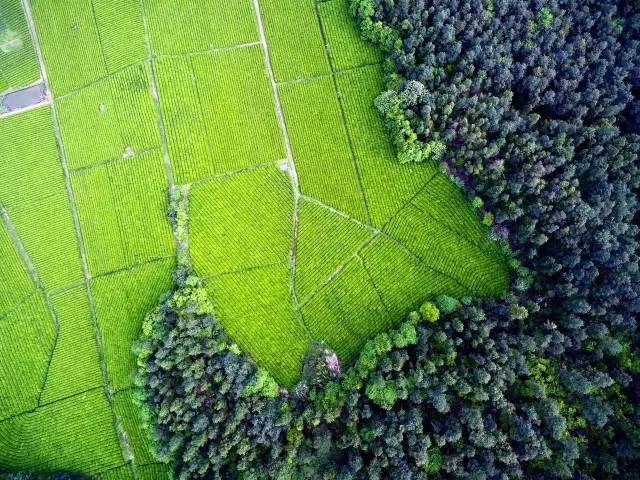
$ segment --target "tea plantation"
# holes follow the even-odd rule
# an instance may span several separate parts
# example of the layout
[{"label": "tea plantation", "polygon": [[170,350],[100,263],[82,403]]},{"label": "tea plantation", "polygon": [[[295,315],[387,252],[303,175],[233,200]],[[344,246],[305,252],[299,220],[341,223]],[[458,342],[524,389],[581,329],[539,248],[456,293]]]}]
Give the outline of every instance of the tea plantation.
[{"label": "tea plantation", "polygon": [[166,479],[169,471],[152,457],[134,398],[132,344],[138,338],[143,318],[171,286],[175,246],[167,216],[169,187],[189,184],[190,250],[195,270],[203,279],[218,318],[231,338],[282,385],[290,388],[299,378],[304,354],[312,340],[325,340],[345,362],[355,358],[367,339],[394,326],[426,297],[447,294],[457,297],[495,297],[506,291],[509,279],[508,259],[457,186],[432,162],[400,165],[373,101],[383,89],[382,54],[361,39],[345,0],[0,0],[0,94],[43,80],[50,97],[45,105],[0,117],[0,469],[79,472],[103,479]]}]

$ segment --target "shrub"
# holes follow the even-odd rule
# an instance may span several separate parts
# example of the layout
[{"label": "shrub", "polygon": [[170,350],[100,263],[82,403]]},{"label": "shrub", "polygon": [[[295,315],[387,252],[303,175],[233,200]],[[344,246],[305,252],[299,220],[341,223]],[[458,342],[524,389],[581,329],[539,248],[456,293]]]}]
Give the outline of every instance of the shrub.
[{"label": "shrub", "polygon": [[438,310],[446,314],[452,313],[460,308],[461,304],[458,300],[452,297],[445,295],[439,295],[435,301]]},{"label": "shrub", "polygon": [[434,303],[430,302],[424,302],[420,308],[420,312],[422,319],[430,323],[433,323],[439,320],[440,316],[440,311]]}]

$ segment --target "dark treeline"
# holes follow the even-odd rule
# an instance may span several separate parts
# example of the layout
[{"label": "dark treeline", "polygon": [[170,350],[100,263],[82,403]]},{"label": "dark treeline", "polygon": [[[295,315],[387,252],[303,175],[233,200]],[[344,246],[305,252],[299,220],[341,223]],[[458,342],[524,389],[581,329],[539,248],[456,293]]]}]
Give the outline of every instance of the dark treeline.
[{"label": "dark treeline", "polygon": [[387,90],[376,101],[388,123],[402,162],[437,159],[493,221],[492,235],[508,244],[520,266],[514,271],[510,292],[501,300],[459,302],[445,296],[411,314],[399,328],[368,341],[355,365],[342,368],[327,345],[315,345],[306,360],[302,382],[292,391],[277,390],[271,379],[225,339],[193,278],[150,317],[140,351],[140,383],[146,393],[157,451],[173,460],[178,478],[311,479],[636,479],[640,460],[640,362],[637,318],[640,311],[640,275],[638,262],[639,114],[640,2],[632,0],[354,0],[353,8],[366,38],[378,42],[387,53]]},{"label": "dark treeline", "polygon": [[[464,186],[470,197],[478,196],[495,219],[494,236],[507,240],[516,257],[531,274],[518,273],[510,300],[482,305],[492,333],[510,359],[519,358],[515,370],[507,363],[500,369],[514,379],[504,386],[510,390],[520,380],[534,381],[552,398],[567,423],[564,441],[570,456],[561,461],[569,470],[597,478],[636,477],[639,450],[637,316],[640,309],[640,279],[638,271],[638,205],[639,165],[638,108],[640,80],[640,2],[632,0],[612,1],[401,0],[356,2],[357,11],[370,37],[384,39],[389,56],[389,90],[379,102],[392,129],[409,128],[427,151],[435,141],[447,146],[442,159],[451,175]],[[534,419],[524,421],[531,439],[544,431]],[[525,451],[518,463],[531,464]],[[556,448],[542,444],[554,454],[565,455]],[[403,136],[395,140],[402,146]]]}]

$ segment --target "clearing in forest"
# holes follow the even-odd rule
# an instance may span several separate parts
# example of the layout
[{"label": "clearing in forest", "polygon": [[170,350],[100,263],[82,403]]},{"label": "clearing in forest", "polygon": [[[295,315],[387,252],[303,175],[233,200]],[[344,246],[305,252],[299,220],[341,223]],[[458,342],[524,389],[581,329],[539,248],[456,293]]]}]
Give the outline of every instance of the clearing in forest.
[{"label": "clearing in forest", "polygon": [[[399,165],[372,101],[383,87],[381,57],[375,48],[361,41],[344,0],[179,0],[24,0],[35,36],[16,70],[27,70],[40,57],[42,74],[53,103],[0,120],[0,469],[69,470],[110,478],[160,479],[167,472],[151,458],[133,398],[134,343],[144,315],[170,286],[175,250],[166,216],[168,187],[190,183],[190,235],[192,260],[199,275],[204,277],[218,317],[231,337],[282,383],[291,387],[299,373],[302,355],[312,338],[326,340],[347,361],[369,336],[390,327],[425,298],[442,293],[458,296],[499,296],[507,286],[508,263],[458,189],[433,164]],[[21,4],[13,0],[0,0],[2,20],[7,5]]]}]

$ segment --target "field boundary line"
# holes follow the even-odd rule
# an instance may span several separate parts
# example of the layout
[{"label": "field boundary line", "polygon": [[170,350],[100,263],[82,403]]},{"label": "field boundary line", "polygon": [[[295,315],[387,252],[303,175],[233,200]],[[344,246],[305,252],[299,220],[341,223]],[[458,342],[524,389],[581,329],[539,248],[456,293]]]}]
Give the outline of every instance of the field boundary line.
[{"label": "field boundary line", "polygon": [[329,211],[337,216],[344,218],[374,233],[378,233],[382,230],[370,224],[365,223],[341,210],[335,208],[323,202],[312,196],[305,194],[301,194],[302,199],[321,207]]},{"label": "field boundary line", "polygon": [[146,62],[149,66],[151,85],[151,93],[156,112],[156,121],[160,136],[163,150],[163,162],[165,169],[170,190],[176,185],[175,174],[171,161],[164,119],[163,115],[154,63],[153,49],[149,32],[148,21],[146,11],[145,0],[140,0],[139,3],[141,9],[147,54]]},{"label": "field boundary line", "polygon": [[424,267],[440,275],[447,277],[466,290],[473,296],[475,293],[475,289],[468,285],[460,279],[459,279],[436,268],[426,263],[425,261],[409,248],[397,239],[386,232],[381,232],[381,236],[392,242],[399,247],[415,260],[416,264]]},{"label": "field boundary line", "polygon": [[134,153],[133,155],[126,157],[122,155],[104,160],[100,162],[80,167],[72,168],[69,171],[74,174],[92,170],[111,164],[116,163],[120,161],[131,161],[152,152],[162,149],[162,145],[157,145],[152,147],[146,148]]},{"label": "field boundary line", "polygon": [[63,94],[55,97],[54,100],[63,100],[67,98],[78,94],[84,90],[93,86],[109,80],[126,71],[126,70],[141,66],[147,63],[147,59],[143,59],[131,63],[119,68],[100,77],[94,80],[88,82],[80,86],[70,90]]},{"label": "field boundary line", "polygon": [[[88,265],[87,254],[83,239],[80,221],[72,185],[70,173],[62,139],[61,130],[56,108],[55,101],[51,101],[51,108],[52,121],[59,155],[64,174],[67,196],[73,220],[76,239],[79,248],[82,267],[89,304],[92,324],[102,376],[104,393],[109,404],[112,416],[114,429],[120,444],[120,449],[123,460],[127,461],[124,445],[128,440],[121,435],[124,430],[116,414],[113,399],[111,395],[111,389],[105,357],[101,334],[97,321],[95,301],[92,290],[91,279]],[[48,91],[51,90],[40,42],[35,25],[31,8],[30,0],[22,0],[29,28],[40,66],[42,78]]]},{"label": "field boundary line", "polygon": [[81,281],[71,284],[68,285],[60,288],[49,290],[49,292],[53,298],[54,297],[63,294],[71,290],[78,288],[83,287],[85,283],[83,279]]},{"label": "field boundary line", "polygon": [[105,73],[105,77],[109,75],[109,69],[107,63],[105,52],[102,40],[102,36],[98,25],[96,12],[94,0],[90,0],[91,10],[92,11],[93,23],[96,33],[100,50],[103,65]]},{"label": "field boundary line", "polygon": [[367,198],[364,189],[359,165],[354,148],[350,130],[348,126],[347,119],[341,95],[338,85],[333,60],[329,52],[328,41],[321,16],[318,1],[312,0],[313,2],[316,19],[318,24],[322,40],[324,52],[331,72],[331,77],[334,88],[335,95],[338,103],[344,131],[349,148],[352,162],[355,171],[361,197],[369,224],[373,225]]},{"label": "field boundary line", "polygon": [[9,308],[0,314],[0,322],[17,310],[24,304],[33,296],[40,292],[37,288],[35,288],[24,296],[17,302]]},{"label": "field boundary line", "polygon": [[178,58],[198,56],[202,56],[224,52],[230,51],[232,50],[246,48],[261,45],[261,41],[252,41],[254,42],[249,42],[219,47],[215,47],[210,49],[191,52],[169,54],[165,54],[159,53],[154,55],[154,58],[158,59],[169,58]]},{"label": "field boundary line", "polygon": [[383,62],[367,62],[359,65],[333,70],[327,73],[306,76],[289,80],[285,80],[277,82],[278,87],[298,84],[302,84],[330,77],[331,76],[337,77],[350,72],[374,66],[381,66]]},{"label": "field boundary line", "polygon": [[30,257],[12,221],[6,208],[2,202],[0,202],[0,217],[14,246],[17,250],[30,278],[36,289],[44,291],[44,288],[37,270]]},{"label": "field boundary line", "polygon": [[394,319],[390,312],[386,302],[385,302],[383,294],[376,282],[374,280],[368,268],[360,251],[355,254],[357,258],[364,270],[367,278],[375,291],[379,299],[381,304],[385,310],[388,318],[393,325]]},{"label": "field boundary line", "polygon": [[[398,209],[380,229],[367,225],[332,207],[311,196],[303,195],[302,198],[330,211],[335,214],[342,216],[355,222],[373,232],[375,237],[379,235],[391,241],[395,244],[403,249],[414,261],[417,265],[428,269],[440,275],[447,277],[472,294],[475,290],[457,278],[439,270],[428,264],[401,242],[386,232],[385,228],[391,220],[396,217],[398,213],[408,206],[416,196],[426,188],[436,175],[434,175],[406,202]],[[309,297],[316,294],[318,289],[325,288],[323,284],[305,297],[301,305],[305,305],[310,299]],[[354,254],[349,259],[358,254],[365,246],[359,246]],[[332,278],[325,281],[327,285]],[[340,272],[334,272],[333,277]],[[342,266],[343,267],[348,262],[344,262]]]},{"label": "field boundary line", "polygon": [[296,166],[281,99],[275,77],[268,43],[265,32],[259,0],[252,0],[255,13],[260,41],[262,46],[265,65],[269,82],[271,86],[276,115],[285,146],[287,164],[287,168],[280,168],[288,173],[291,181],[294,198],[293,223],[293,235],[290,253],[290,290],[296,314],[296,318],[307,334],[311,337],[310,332],[300,312],[300,307],[295,285],[295,280],[297,264],[297,249],[299,226],[299,208],[301,191]]},{"label": "field boundary line", "polygon": [[291,144],[287,128],[281,100],[275,79],[269,48],[264,28],[259,0],[252,0],[255,13],[260,41],[259,42],[262,46],[264,57],[265,65],[269,81],[271,87],[279,126],[285,145],[286,159],[293,164],[294,160]]},{"label": "field boundary line", "polygon": [[438,220],[430,213],[426,211],[412,201],[409,204],[419,211],[424,215],[432,220],[432,221],[462,240],[469,245],[476,248],[477,250],[486,255],[492,257],[497,253],[499,253],[499,250],[492,252],[483,248],[479,244],[474,241],[469,239],[459,232],[445,223]]},{"label": "field boundary line", "polygon": [[223,277],[235,275],[240,275],[246,273],[252,272],[257,270],[274,268],[279,267],[286,267],[289,263],[285,260],[266,264],[255,265],[235,270],[216,273],[207,276],[201,277],[205,283],[214,280],[216,280]]},{"label": "field boundary line", "polygon": [[287,161],[286,159],[280,159],[278,160],[270,161],[258,164],[248,166],[226,172],[223,172],[205,177],[200,178],[184,184],[182,184],[191,186],[204,184],[229,177],[233,177],[241,174],[254,172],[258,170],[265,169],[269,167],[274,166]]},{"label": "field boundary line", "polygon": [[88,389],[63,397],[57,399],[34,407],[34,408],[0,419],[0,424],[7,422],[19,417],[34,413],[38,410],[57,403],[82,395],[86,394],[99,389],[104,388],[100,385],[101,386],[92,387]]},{"label": "field boundary line", "polygon": [[160,263],[161,261],[170,259],[175,257],[175,254],[171,254],[153,258],[139,263],[129,264],[120,268],[113,270],[106,271],[92,276],[92,281],[98,279],[134,270],[141,267],[152,264],[156,263]]},{"label": "field boundary line", "polygon": [[[33,17],[33,15],[30,4],[30,0],[21,0],[24,13],[25,13],[25,18],[29,31],[38,62],[41,76],[41,80],[44,84],[50,99],[53,99],[53,94],[50,88],[50,84],[48,78],[43,56]],[[53,104],[53,100],[51,100],[51,104]]]},{"label": "field boundary line", "polygon": [[301,303],[300,308],[301,309],[307,304],[319,293],[326,287],[343,271],[347,264],[359,257],[359,252],[375,240],[383,232],[374,232],[355,249],[354,253],[350,255],[342,262],[338,266],[321,284],[316,287],[305,297]]},{"label": "field boundary line", "polygon": [[35,265],[31,259],[15,227],[10,218],[9,214],[4,205],[0,202],[0,215],[10,238],[18,252],[32,282],[35,288],[35,292],[33,292],[20,302],[20,305],[24,304],[32,295],[40,292],[43,296],[46,302],[49,315],[54,327],[54,338],[49,353],[43,377],[36,399],[36,406],[41,405],[41,398],[47,383],[49,371],[58,342],[60,334],[60,322],[55,310],[51,297],[44,287]]},{"label": "field boundary line", "polygon": [[399,215],[401,211],[408,207],[413,201],[419,195],[426,189],[437,176],[439,172],[437,170],[431,177],[424,182],[424,184],[420,186],[420,188],[403,202],[400,207],[397,208],[381,226],[379,230],[384,231],[395,218]]}]

